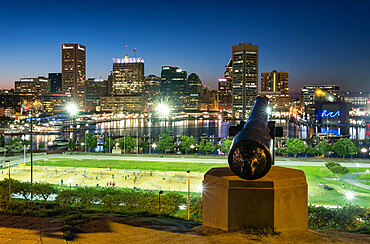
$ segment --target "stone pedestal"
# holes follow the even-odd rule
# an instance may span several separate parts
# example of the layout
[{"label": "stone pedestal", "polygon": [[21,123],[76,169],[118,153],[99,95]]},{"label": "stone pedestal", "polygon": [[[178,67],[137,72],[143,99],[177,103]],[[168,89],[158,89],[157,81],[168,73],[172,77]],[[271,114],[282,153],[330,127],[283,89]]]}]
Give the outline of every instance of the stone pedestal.
[{"label": "stone pedestal", "polygon": [[304,172],[300,170],[293,169],[276,166],[272,166],[268,174],[261,178],[256,180],[245,180],[238,177],[227,167],[214,168],[210,170],[205,174],[203,184],[203,226],[216,228],[227,231],[239,230],[245,227],[266,228],[276,228],[277,231],[298,230],[304,230],[308,228],[308,215],[307,184]]}]

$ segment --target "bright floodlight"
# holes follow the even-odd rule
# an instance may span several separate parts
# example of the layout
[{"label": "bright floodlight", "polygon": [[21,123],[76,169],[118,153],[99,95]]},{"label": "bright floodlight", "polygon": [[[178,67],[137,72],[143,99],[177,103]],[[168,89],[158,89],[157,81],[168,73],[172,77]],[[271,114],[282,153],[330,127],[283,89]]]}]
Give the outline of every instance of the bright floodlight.
[{"label": "bright floodlight", "polygon": [[66,108],[69,114],[70,113],[72,115],[76,115],[78,111],[77,108],[78,107],[74,104],[68,104]]},{"label": "bright floodlight", "polygon": [[366,148],[362,148],[361,151],[361,152],[366,153],[368,150]]},{"label": "bright floodlight", "polygon": [[201,185],[198,186],[198,191],[201,192],[203,192],[203,186]]},{"label": "bright floodlight", "polygon": [[266,114],[271,114],[272,110],[272,108],[271,107],[267,107],[266,112],[268,113]]},{"label": "bright floodlight", "polygon": [[354,193],[350,191],[347,191],[345,194],[346,199],[350,201],[352,201],[355,197]]},{"label": "bright floodlight", "polygon": [[157,107],[157,112],[163,116],[167,116],[169,114],[170,110],[168,106],[169,105],[163,104],[159,104]]}]

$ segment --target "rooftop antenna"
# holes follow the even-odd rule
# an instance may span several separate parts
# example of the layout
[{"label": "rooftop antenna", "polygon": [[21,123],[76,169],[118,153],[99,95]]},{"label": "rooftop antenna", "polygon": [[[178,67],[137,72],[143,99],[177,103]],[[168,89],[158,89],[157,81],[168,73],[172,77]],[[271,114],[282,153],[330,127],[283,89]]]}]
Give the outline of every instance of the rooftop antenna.
[{"label": "rooftop antenna", "polygon": [[126,53],[125,58],[127,59],[128,58],[127,51],[127,45],[125,46],[126,48]]},{"label": "rooftop antenna", "polygon": [[134,56],[136,59],[136,49],[135,47],[133,51],[134,52]]}]

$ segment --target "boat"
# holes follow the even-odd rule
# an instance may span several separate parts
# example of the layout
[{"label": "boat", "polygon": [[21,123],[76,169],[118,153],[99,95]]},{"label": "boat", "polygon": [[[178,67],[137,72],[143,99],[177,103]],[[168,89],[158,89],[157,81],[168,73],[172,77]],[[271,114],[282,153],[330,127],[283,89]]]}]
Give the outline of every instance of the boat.
[{"label": "boat", "polygon": [[24,132],[23,132],[19,130],[7,130],[2,134],[6,135],[15,136],[24,135]]},{"label": "boat", "polygon": [[62,136],[58,136],[53,142],[52,146],[51,147],[55,150],[67,150],[68,148],[68,140],[66,139]]}]

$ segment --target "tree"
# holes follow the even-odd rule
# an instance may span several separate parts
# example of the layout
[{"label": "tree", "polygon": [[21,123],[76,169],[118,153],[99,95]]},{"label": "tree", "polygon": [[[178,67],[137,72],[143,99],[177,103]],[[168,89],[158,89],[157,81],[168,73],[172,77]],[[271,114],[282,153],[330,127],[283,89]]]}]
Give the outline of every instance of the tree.
[{"label": "tree", "polygon": [[37,184],[33,184],[32,188],[33,188],[32,192],[33,194],[41,196],[44,200],[46,203],[46,201],[49,197],[50,196],[57,193],[58,192],[56,188],[51,184],[47,183],[39,183]]},{"label": "tree", "polygon": [[276,151],[276,153],[279,153],[283,155],[284,156],[286,156],[288,152],[288,149],[285,147],[281,148],[278,148]]},{"label": "tree", "polygon": [[39,149],[41,149],[45,148],[45,144],[44,143],[40,143],[39,145]]},{"label": "tree", "polygon": [[198,148],[196,149],[200,152],[205,151],[205,145],[204,141],[201,141],[199,144]]},{"label": "tree", "polygon": [[222,141],[222,143],[221,148],[220,148],[223,153],[228,153],[232,144],[232,140],[226,140]]},{"label": "tree", "polygon": [[16,138],[17,139],[10,140],[6,146],[5,146],[9,152],[19,152],[23,151],[23,147],[22,142],[21,140]]},{"label": "tree", "polygon": [[131,150],[135,149],[137,145],[136,144],[136,140],[134,138],[130,137],[122,137],[124,138],[120,138],[118,142],[119,143],[118,147],[122,150]]},{"label": "tree", "polygon": [[77,145],[71,138],[68,143],[68,148],[72,150],[76,148]]},{"label": "tree", "polygon": [[318,150],[317,150],[315,146],[315,148],[310,146],[307,148],[307,152],[315,156],[317,155],[315,154],[319,154]]},{"label": "tree", "polygon": [[304,152],[306,147],[304,143],[304,142],[299,139],[291,139],[293,138],[286,140],[286,143],[288,150],[289,153],[293,153],[296,158],[298,156],[296,155],[300,152]]},{"label": "tree", "polygon": [[194,140],[193,136],[187,137],[189,136],[183,136],[180,138],[181,142],[179,146],[179,147],[181,151],[185,151],[187,155],[187,150],[188,152],[191,148],[191,146],[195,144],[195,140]]},{"label": "tree", "polygon": [[207,142],[205,146],[206,156],[208,151],[209,152],[212,153],[215,149],[217,147],[210,142]]},{"label": "tree", "polygon": [[86,133],[84,137],[82,138],[82,142],[86,142],[86,145],[83,147],[85,147],[89,150],[87,151],[91,151],[92,148],[96,148],[97,146],[97,142],[98,144],[97,138],[94,134],[90,132],[91,133]]},{"label": "tree", "polygon": [[163,134],[160,139],[158,143],[158,148],[163,154],[163,150],[166,154],[166,149],[171,149],[175,146],[174,145],[172,138],[167,134]]},{"label": "tree", "polygon": [[143,153],[145,152],[143,151],[149,147],[147,142],[143,141],[141,141],[139,145],[139,146],[142,150],[142,154]]},{"label": "tree", "polygon": [[109,152],[110,152],[112,148],[113,148],[115,144],[113,139],[105,138],[105,143],[103,145],[103,149]]},{"label": "tree", "polygon": [[354,143],[350,139],[346,138],[343,138],[339,140],[334,144],[333,149],[336,154],[343,156],[343,160],[346,155],[351,155],[351,160],[352,158],[352,156],[358,152],[358,147],[356,147]]}]

